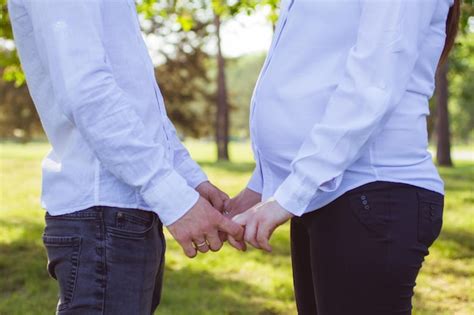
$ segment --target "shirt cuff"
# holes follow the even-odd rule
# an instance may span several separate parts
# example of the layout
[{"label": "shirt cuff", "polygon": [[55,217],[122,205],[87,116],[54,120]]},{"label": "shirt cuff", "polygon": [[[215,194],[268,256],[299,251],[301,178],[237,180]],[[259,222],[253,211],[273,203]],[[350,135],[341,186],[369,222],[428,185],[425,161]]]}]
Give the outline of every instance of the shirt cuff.
[{"label": "shirt cuff", "polygon": [[262,194],[263,188],[263,177],[260,165],[258,162],[251,177],[247,185],[247,188],[257,193]]},{"label": "shirt cuff", "polygon": [[174,170],[164,178],[152,179],[145,189],[142,189],[142,196],[147,203],[158,215],[160,219],[165,226],[171,225],[187,213],[197,202],[199,198],[199,193],[189,186],[183,177]]},{"label": "shirt cuff", "polygon": [[342,174],[330,180],[325,182],[316,188],[303,177],[298,176],[296,173],[291,173],[277,189],[274,195],[275,200],[286,210],[296,216],[300,216],[315,209],[308,209],[311,203],[318,193],[332,192],[339,188],[342,181]]},{"label": "shirt cuff", "polygon": [[201,183],[208,181],[208,177],[202,170],[200,166],[193,160],[190,157],[181,163],[175,168],[178,173],[184,178],[190,187],[194,188],[198,187]]}]

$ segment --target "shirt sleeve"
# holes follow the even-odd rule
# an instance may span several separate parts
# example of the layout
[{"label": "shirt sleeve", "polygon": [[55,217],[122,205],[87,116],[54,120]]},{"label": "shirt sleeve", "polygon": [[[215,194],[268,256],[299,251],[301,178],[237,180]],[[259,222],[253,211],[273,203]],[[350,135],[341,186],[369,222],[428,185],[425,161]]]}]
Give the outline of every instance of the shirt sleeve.
[{"label": "shirt sleeve", "polygon": [[260,194],[262,194],[263,188],[263,177],[260,162],[259,164],[258,159],[256,159],[256,166],[249,181],[247,185],[247,188],[251,190]]},{"label": "shirt sleeve", "polygon": [[313,210],[308,208],[312,199],[318,194],[337,189],[341,182],[344,171],[361,156],[361,152],[370,144],[370,138],[379,131],[403,96],[416,63],[421,45],[438,3],[438,0],[361,0],[361,14],[357,40],[348,55],[345,67],[345,72],[338,86],[329,100],[323,117],[312,129],[300,148],[291,166],[291,173],[278,188],[274,197],[285,209],[298,216]]},{"label": "shirt sleeve", "polygon": [[247,188],[257,193],[262,194],[263,190],[263,185],[264,183],[262,170],[260,160],[259,154],[257,146],[254,141],[253,143],[252,141],[252,149],[256,165],[251,177],[247,185]]},{"label": "shirt sleeve", "polygon": [[205,181],[208,181],[208,178],[201,168],[191,157],[188,151],[179,138],[177,134],[176,130],[171,121],[167,117],[167,128],[170,139],[174,152],[174,167],[179,174],[184,178],[185,178],[189,186],[195,188]]},{"label": "shirt sleeve", "polygon": [[49,75],[55,96],[54,102],[61,107],[65,115],[78,130],[103,166],[124,182],[138,189],[146,202],[155,210],[165,225],[171,224],[181,217],[197,202],[199,195],[173,167],[166,157],[166,145],[155,141],[137,113],[134,98],[126,93],[118,86],[112,73],[107,54],[103,47],[102,0],[82,0],[78,1],[64,0],[25,0],[25,7],[31,19],[34,31],[34,37],[45,68]]}]

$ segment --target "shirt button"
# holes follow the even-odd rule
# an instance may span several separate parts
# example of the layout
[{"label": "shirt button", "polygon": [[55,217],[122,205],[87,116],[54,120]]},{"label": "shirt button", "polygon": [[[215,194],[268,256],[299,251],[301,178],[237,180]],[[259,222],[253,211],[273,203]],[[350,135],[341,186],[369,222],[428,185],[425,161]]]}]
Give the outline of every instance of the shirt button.
[{"label": "shirt button", "polygon": [[364,209],[369,210],[370,208],[370,206],[366,205],[365,204]]},{"label": "shirt button", "polygon": [[364,195],[363,194],[360,198],[363,200],[366,200],[368,198]]},{"label": "shirt button", "polygon": [[365,206],[366,205],[368,204],[367,200],[363,200],[362,202]]}]

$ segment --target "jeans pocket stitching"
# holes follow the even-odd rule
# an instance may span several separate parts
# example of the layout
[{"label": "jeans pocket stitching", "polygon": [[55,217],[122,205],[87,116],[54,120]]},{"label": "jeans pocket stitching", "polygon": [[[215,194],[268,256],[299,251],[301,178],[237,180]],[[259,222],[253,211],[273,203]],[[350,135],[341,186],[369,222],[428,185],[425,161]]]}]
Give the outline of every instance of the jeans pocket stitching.
[{"label": "jeans pocket stitching", "polygon": [[157,221],[156,216],[157,215],[153,215],[153,219],[149,226],[146,229],[142,231],[134,231],[113,227],[107,227],[107,230],[108,234],[116,237],[128,239],[142,239],[146,237],[147,233],[153,229]]},{"label": "jeans pocket stitching", "polygon": [[125,213],[123,213],[123,220],[132,223],[148,227],[149,225],[153,223],[153,218],[149,219],[140,217],[141,216],[136,216],[131,214]]},{"label": "jeans pocket stitching", "polygon": [[[46,247],[51,247],[55,248],[62,247],[70,247],[72,251],[69,257],[69,259],[71,266],[68,277],[65,281],[64,296],[64,300],[59,303],[56,310],[61,311],[67,309],[73,300],[76,286],[79,266],[79,261],[81,249],[82,238],[77,236],[63,236],[43,235],[43,242]],[[56,273],[52,270],[52,266],[48,266],[48,271],[51,277],[55,278],[58,282],[61,281],[57,279]]]}]

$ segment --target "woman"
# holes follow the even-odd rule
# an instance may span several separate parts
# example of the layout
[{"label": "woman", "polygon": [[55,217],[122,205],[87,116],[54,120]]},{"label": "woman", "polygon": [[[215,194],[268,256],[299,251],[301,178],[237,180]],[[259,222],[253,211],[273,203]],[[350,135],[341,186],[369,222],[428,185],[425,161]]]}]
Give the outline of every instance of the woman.
[{"label": "woman", "polygon": [[442,222],[444,186],[428,152],[426,117],[429,113],[429,100],[433,93],[435,73],[441,59],[445,60],[454,41],[459,15],[460,0],[351,0],[343,1],[321,0],[283,0],[275,37],[255,90],[251,113],[251,133],[257,166],[247,188],[227,204],[227,210],[235,220],[246,227],[245,240],[255,247],[271,251],[268,240],[276,227],[293,217],[291,224],[292,259],[297,307],[300,314],[378,314],[410,314],[412,296],[416,278],[428,249],[439,234]]}]

